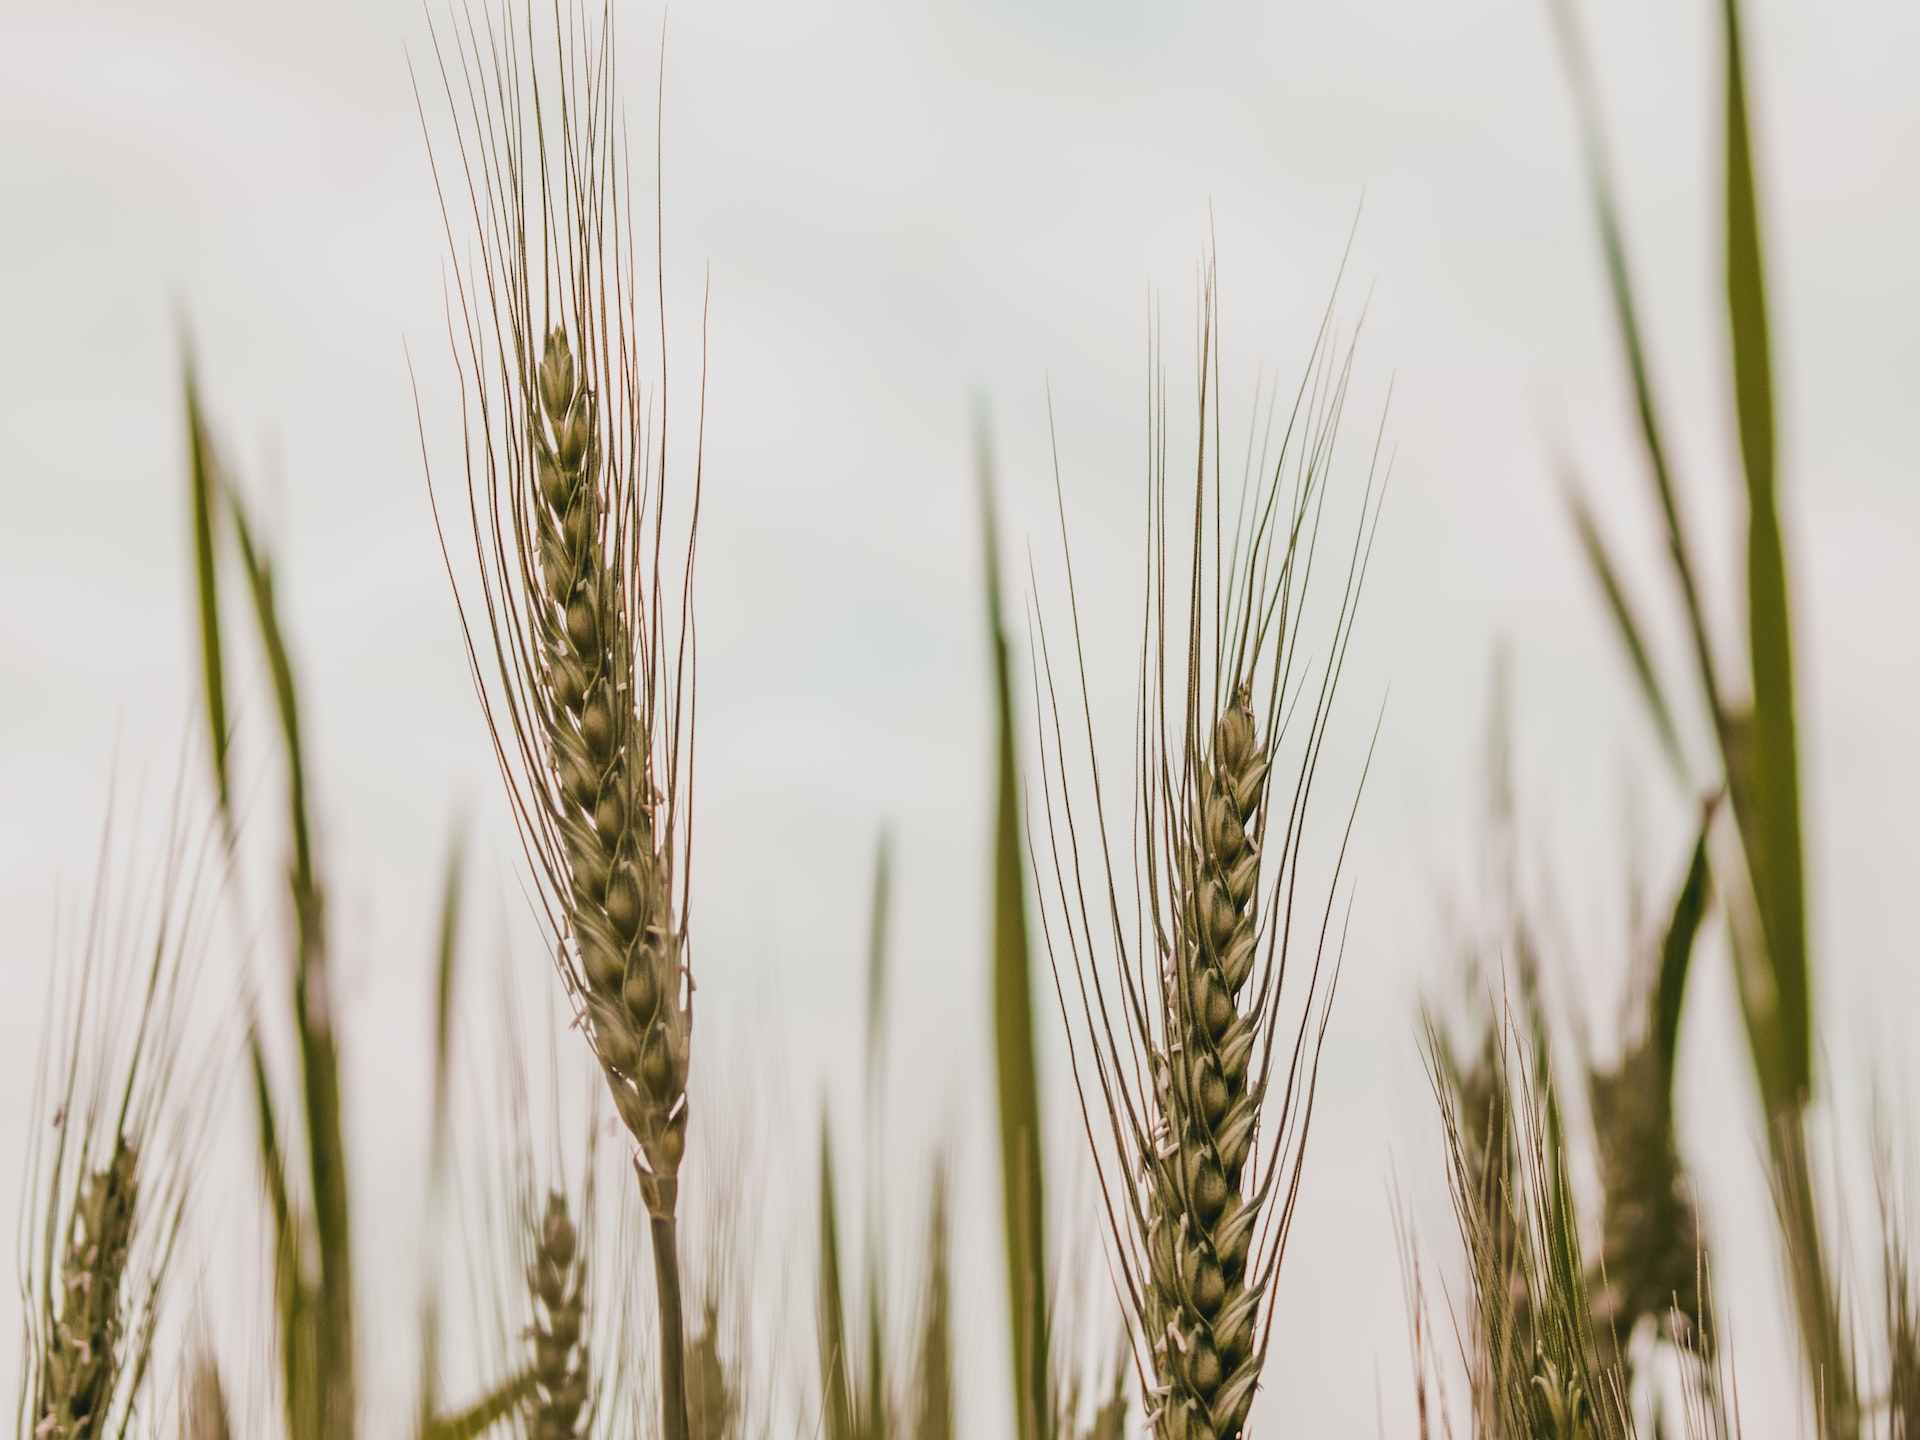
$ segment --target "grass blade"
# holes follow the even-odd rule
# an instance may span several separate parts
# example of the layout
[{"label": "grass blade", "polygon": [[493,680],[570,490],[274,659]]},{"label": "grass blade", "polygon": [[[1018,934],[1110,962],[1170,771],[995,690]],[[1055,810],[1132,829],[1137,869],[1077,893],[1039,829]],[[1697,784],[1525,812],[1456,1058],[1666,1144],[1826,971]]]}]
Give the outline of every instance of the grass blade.
[{"label": "grass blade", "polygon": [[1683,788],[1692,789],[1688,767],[1669,706],[1642,638],[1643,634],[1581,488],[1570,478],[1565,488],[1567,500],[1584,553],[1605,596],[1668,761]]},{"label": "grass blade", "polygon": [[218,570],[214,528],[218,474],[199,399],[196,376],[190,357],[185,366],[185,403],[189,444],[189,463],[202,666],[216,790],[222,818],[231,840],[232,826],[227,757],[228,739],[221,632],[218,599]]},{"label": "grass blade", "polygon": [[1571,0],[1554,0],[1552,11],[1576,101],[1591,190],[1615,314],[1628,367],[1640,429],[1667,532],[1669,550],[1686,609],[1703,694],[1714,723],[1718,726],[1724,714],[1718,677],[1706,631],[1684,527],[1678,510],[1673,480],[1648,369],[1619,217],[1607,164],[1597,102]]},{"label": "grass blade", "polygon": [[257,1120],[257,1138],[274,1233],[274,1294],[288,1430],[291,1440],[318,1440],[322,1433],[317,1400],[310,1298],[304,1272],[302,1230],[291,1200],[276,1116],[257,1027],[249,1026],[249,1050]]},{"label": "grass blade", "polygon": [[887,931],[890,908],[890,839],[883,830],[878,843],[875,862],[869,935],[867,1001],[867,1060],[869,1097],[876,1093],[874,1082],[884,1030],[883,1022],[887,960]]},{"label": "grass blade", "polygon": [[1811,1026],[1802,845],[1788,591],[1776,495],[1774,418],[1768,321],[1737,6],[1725,0],[1727,289],[1735,398],[1749,506],[1747,560],[1749,638],[1754,704],[1743,764],[1730,777],[1777,992],[1779,1074],[1770,1078],[1772,1091],[1784,1102],[1811,1089]]},{"label": "grass blade", "polygon": [[[435,1040],[429,1159],[429,1235],[438,1235],[444,1203],[445,1168],[449,1143],[449,1074],[452,1028],[452,1004],[458,947],[458,930],[463,876],[464,842],[457,832],[449,851],[444,881],[436,951]],[[438,1406],[439,1331],[441,1277],[438,1246],[430,1246],[426,1262],[426,1283],[421,1324],[421,1423],[423,1433],[431,1433]]]},{"label": "grass blade", "polygon": [[947,1181],[944,1166],[936,1166],[927,1238],[926,1268],[911,1412],[911,1440],[954,1440],[956,1429],[947,1203]]},{"label": "grass blade", "polygon": [[319,1252],[316,1346],[325,1427],[329,1437],[351,1435],[355,1429],[354,1334],[347,1178],[337,1057],[326,978],[322,901],[313,863],[297,693],[289,655],[277,617],[269,559],[257,544],[237,494],[230,507],[271,677],[286,755],[289,792],[288,820],[293,854],[289,877],[297,931],[292,999],[301,1061],[308,1157]]},{"label": "grass blade", "polygon": [[824,1440],[855,1440],[848,1361],[845,1307],[842,1293],[836,1199],[829,1125],[823,1115],[820,1182],[820,1242],[818,1287],[820,1366]]},{"label": "grass blade", "polygon": [[1025,866],[1007,639],[1002,614],[992,464],[983,421],[976,433],[976,458],[982,510],[988,617],[994,667],[997,725],[993,911],[993,1001],[1016,1420],[1018,1440],[1041,1440],[1050,1413],[1043,1179],[1037,1067],[1033,1032],[1031,962],[1024,887]]},{"label": "grass blade", "polygon": [[1650,1035],[1665,1066],[1670,1091],[1685,985],[1695,942],[1710,899],[1711,884],[1708,845],[1716,806],[1710,803],[1704,809],[1698,838],[1662,942],[1654,995]]}]

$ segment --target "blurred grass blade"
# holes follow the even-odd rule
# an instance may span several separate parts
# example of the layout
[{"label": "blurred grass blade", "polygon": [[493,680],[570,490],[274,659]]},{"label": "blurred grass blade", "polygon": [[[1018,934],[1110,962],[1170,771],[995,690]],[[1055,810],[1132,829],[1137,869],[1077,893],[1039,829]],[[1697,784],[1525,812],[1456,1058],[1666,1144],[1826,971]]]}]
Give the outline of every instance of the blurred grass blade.
[{"label": "blurred grass blade", "polygon": [[1695,942],[1710,899],[1711,886],[1708,844],[1716,806],[1711,802],[1704,808],[1698,838],[1662,942],[1654,996],[1651,1036],[1664,1065],[1670,1091],[1685,985]]},{"label": "blurred grass blade", "polygon": [[[452,1030],[452,1012],[463,874],[464,842],[457,831],[449,850],[443,888],[436,951],[435,1040],[429,1162],[429,1238],[438,1235],[444,1203],[445,1173],[449,1140],[449,1076]],[[438,1407],[438,1392],[441,1270],[438,1245],[430,1238],[425,1262],[426,1280],[421,1329],[420,1417],[423,1433],[430,1433]]]},{"label": "blurred grass blade", "polygon": [[195,372],[190,356],[185,363],[185,396],[202,666],[218,803],[230,842],[233,834],[227,759],[228,739],[221,632],[218,598],[218,570],[214,531],[218,477],[213,451],[200,403]]},{"label": "blurred grass blade", "polygon": [[866,1372],[863,1378],[864,1399],[858,1419],[859,1433],[863,1440],[885,1440],[893,1434],[889,1421],[885,1347],[885,1326],[877,1223],[870,1219],[866,1269]]},{"label": "blurred grass blade", "polygon": [[1649,374],[1622,233],[1607,163],[1597,100],[1571,0],[1552,0],[1551,8],[1573,90],[1615,315],[1628,367],[1641,432],[1666,527],[1669,549],[1686,609],[1704,700],[1717,728],[1723,712],[1717,671],[1708,639]]},{"label": "blurred grass blade", "polygon": [[321,1433],[315,1382],[316,1359],[309,1296],[303,1260],[302,1228],[292,1203],[258,1028],[249,1024],[249,1051],[256,1108],[258,1146],[274,1231],[274,1296],[289,1440],[319,1440]]},{"label": "blurred grass blade", "polygon": [[928,1231],[921,1319],[911,1404],[910,1440],[954,1440],[956,1428],[947,1203],[947,1179],[944,1165],[935,1164]]},{"label": "blurred grass blade", "polygon": [[1788,593],[1776,494],[1774,418],[1768,321],[1737,5],[1725,0],[1727,289],[1735,398],[1748,495],[1747,580],[1753,707],[1744,764],[1729,779],[1748,857],[1777,994],[1780,1073],[1772,1086],[1781,1096],[1802,1096],[1811,1089],[1811,1025],[1799,787]]},{"label": "blurred grass blade", "polygon": [[1043,1177],[1037,1067],[1033,1029],[1031,963],[1024,890],[1025,866],[1008,647],[1002,612],[992,465],[984,419],[976,428],[976,459],[981,499],[988,617],[993,659],[997,713],[997,768],[993,874],[993,990],[1002,1169],[1017,1437],[1021,1440],[1041,1440],[1052,1410],[1049,1385]]},{"label": "blurred grass blade", "polygon": [[434,1419],[422,1428],[419,1440],[476,1440],[502,1422],[513,1417],[533,1391],[534,1378],[531,1372],[525,1372],[510,1380],[463,1412]]},{"label": "blurred grass blade", "polygon": [[286,753],[289,790],[289,821],[293,850],[292,883],[303,940],[313,919],[300,904],[315,890],[307,813],[303,747],[301,741],[296,688],[275,605],[270,560],[256,544],[239,495],[230,495],[230,508],[252,597],[257,626],[267,656]]},{"label": "blurred grass blade", "polygon": [[297,931],[292,997],[301,1060],[309,1170],[319,1251],[316,1357],[319,1364],[322,1413],[329,1440],[353,1434],[356,1416],[354,1334],[347,1178],[337,1058],[327,983],[321,894],[313,863],[297,692],[287,647],[277,617],[269,559],[257,545],[238,494],[229,495],[232,515],[272,681],[286,754],[289,792],[288,819],[293,855],[289,879]]},{"label": "blurred grass blade", "polygon": [[852,1394],[849,1380],[845,1308],[842,1294],[836,1197],[829,1125],[823,1114],[820,1181],[820,1243],[818,1289],[820,1366],[824,1440],[855,1440],[852,1411]]},{"label": "blurred grass blade", "polygon": [[1683,789],[1692,789],[1692,781],[1669,706],[1642,638],[1643,632],[1634,614],[1580,484],[1570,476],[1565,486],[1567,502],[1586,557],[1603,591],[1660,740],[1665,755]]},{"label": "blurred grass blade", "polygon": [[884,830],[878,842],[875,863],[869,936],[867,991],[867,1079],[870,1101],[876,1092],[875,1081],[882,1041],[887,960],[887,935],[890,906],[890,840]]},{"label": "blurred grass blade", "polygon": [[436,955],[435,1030],[432,1131],[432,1160],[436,1174],[443,1168],[447,1144],[448,1088],[452,1027],[452,1001],[455,987],[460,911],[463,882],[464,842],[457,833],[450,847],[443,882]]}]

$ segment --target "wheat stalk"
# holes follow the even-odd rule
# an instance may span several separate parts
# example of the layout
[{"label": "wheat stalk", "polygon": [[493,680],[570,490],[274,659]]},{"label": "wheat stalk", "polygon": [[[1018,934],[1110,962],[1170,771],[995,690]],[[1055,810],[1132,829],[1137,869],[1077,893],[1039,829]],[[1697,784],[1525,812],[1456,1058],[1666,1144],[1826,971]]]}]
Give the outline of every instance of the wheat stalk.
[{"label": "wheat stalk", "polygon": [[[461,605],[474,673],[553,934],[560,975],[636,1150],[635,1167],[650,1223],[659,1314],[663,1429],[668,1440],[686,1437],[685,1354],[676,1216],[686,1134],[692,991],[685,924],[690,753],[691,625],[688,609],[699,490],[697,457],[683,550],[668,536],[665,356],[651,364],[639,350],[634,264],[623,183],[628,161],[616,121],[611,21],[592,26],[572,10],[556,13],[557,46],[551,74],[525,59],[511,25],[479,34],[471,23],[438,49],[448,101],[473,119],[457,138],[465,198],[481,242],[476,263],[457,269],[461,339],[455,346],[467,383],[467,502],[479,573],[478,606]],[[478,653],[490,643],[498,681],[484,676]],[[655,396],[641,389],[648,372],[658,375]]]},{"label": "wheat stalk", "polygon": [[[1039,624],[1041,746],[1049,847],[1034,859],[1058,994],[1074,1040],[1074,1069],[1118,1255],[1117,1276],[1135,1320],[1135,1353],[1153,1433],[1162,1440],[1218,1440],[1241,1435],[1265,1357],[1273,1288],[1296,1200],[1338,954],[1328,955],[1334,893],[1309,925],[1310,966],[1297,1025],[1282,1023],[1280,1006],[1295,929],[1299,845],[1368,552],[1370,480],[1327,654],[1314,678],[1298,656],[1302,607],[1351,360],[1332,362],[1325,325],[1277,450],[1251,455],[1238,504],[1226,497],[1220,463],[1215,293],[1211,265],[1205,275],[1200,353],[1199,432],[1190,546],[1182,574],[1178,530],[1169,527],[1163,392],[1156,392],[1151,449],[1148,591],[1135,719],[1133,856],[1110,833],[1075,599],[1072,637],[1088,760],[1084,774],[1068,774],[1066,728],[1044,621]],[[1285,788],[1274,789],[1293,706],[1310,692]]]}]

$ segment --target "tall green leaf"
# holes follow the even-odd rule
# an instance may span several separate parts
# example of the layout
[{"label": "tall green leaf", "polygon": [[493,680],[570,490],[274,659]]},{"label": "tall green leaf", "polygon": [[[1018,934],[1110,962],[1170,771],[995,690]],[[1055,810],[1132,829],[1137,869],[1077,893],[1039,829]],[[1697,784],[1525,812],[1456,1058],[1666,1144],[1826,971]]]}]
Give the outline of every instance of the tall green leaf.
[{"label": "tall green leaf", "polygon": [[[428,1204],[430,1237],[440,1234],[445,1192],[445,1172],[449,1142],[449,1088],[454,987],[463,872],[464,845],[457,832],[450,847],[444,879],[436,948],[435,1019],[432,1108],[430,1127]],[[420,1401],[422,1433],[430,1433],[438,1411],[439,1352],[441,1271],[439,1246],[430,1239],[426,1260],[426,1283],[422,1309]]]},{"label": "tall green leaf", "polygon": [[227,757],[228,740],[222,643],[218,597],[218,571],[215,530],[218,473],[199,398],[195,372],[189,356],[185,364],[185,405],[189,447],[189,471],[203,680],[217,798],[230,844],[233,838]]},{"label": "tall green leaf", "polygon": [[1743,765],[1729,767],[1729,782],[1753,881],[1776,991],[1780,1073],[1770,1078],[1776,1115],[1811,1089],[1811,1015],[1789,601],[1776,493],[1775,433],[1768,320],[1738,14],[1735,0],[1724,0],[1726,119],[1726,271],[1733,381],[1748,501],[1747,583],[1753,705]]},{"label": "tall green leaf", "polygon": [[947,1180],[944,1165],[935,1165],[921,1305],[921,1320],[910,1410],[910,1440],[953,1440],[956,1431],[947,1206]]},{"label": "tall green leaf", "polygon": [[1703,807],[1701,826],[1691,859],[1662,940],[1654,992],[1650,1036],[1664,1062],[1669,1088],[1677,1053],[1677,1041],[1686,981],[1695,942],[1710,899],[1709,842],[1715,806]]},{"label": "tall green leaf", "polygon": [[312,1186],[319,1256],[316,1345],[326,1440],[353,1435],[356,1415],[353,1303],[347,1179],[337,1054],[331,1022],[321,890],[315,874],[307,805],[306,778],[297,693],[291,662],[277,614],[269,559],[257,544],[237,493],[229,496],[232,517],[272,681],[286,758],[289,794],[288,819],[292,852],[289,881],[296,927],[292,1003],[301,1064],[309,1178]]},{"label": "tall green leaf", "polygon": [[1643,633],[1581,487],[1570,479],[1564,490],[1587,561],[1601,587],[1660,740],[1665,757],[1683,787],[1691,788],[1689,771],[1672,713],[1644,642]]},{"label": "tall green leaf", "polygon": [[290,1440],[316,1440],[321,1434],[312,1298],[304,1270],[301,1220],[293,1207],[258,1027],[250,1023],[248,1036],[257,1125],[256,1134],[274,1234],[274,1293],[279,1357]]},{"label": "tall green leaf", "polygon": [[1596,96],[1571,0],[1552,0],[1552,11],[1575,96],[1589,180],[1615,314],[1632,387],[1641,435],[1665,525],[1670,557],[1684,603],[1699,678],[1710,717],[1718,727],[1723,713],[1718,675],[1706,630],[1688,539],[1682,520],[1642,338],[1642,330],[1609,170]]},{"label": "tall green leaf", "polygon": [[1008,645],[1002,613],[992,462],[983,422],[976,433],[976,455],[982,515],[987,607],[994,671],[997,723],[995,817],[993,860],[993,989],[995,1046],[1017,1437],[1021,1440],[1043,1440],[1052,1410],[1048,1367],[1049,1343],[1044,1232],[1043,1158],[1032,1006],[1031,958],[1025,900],[1025,860]]}]

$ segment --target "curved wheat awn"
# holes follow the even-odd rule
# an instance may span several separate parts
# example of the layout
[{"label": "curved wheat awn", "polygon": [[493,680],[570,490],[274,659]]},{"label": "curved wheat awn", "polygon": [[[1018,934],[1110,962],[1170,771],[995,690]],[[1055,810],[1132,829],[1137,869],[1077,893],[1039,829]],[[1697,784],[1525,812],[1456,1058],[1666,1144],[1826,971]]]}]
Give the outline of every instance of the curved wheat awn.
[{"label": "curved wheat awn", "polygon": [[[642,294],[628,207],[629,155],[618,116],[612,24],[556,7],[551,54],[511,23],[468,15],[435,43],[442,85],[456,118],[457,169],[437,173],[454,261],[454,349],[462,380],[467,510],[479,581],[460,601],[471,664],[570,1000],[636,1148],[635,1167],[651,1223],[661,1320],[663,1429],[670,1440],[686,1434],[676,1223],[679,1169],[685,1146],[692,987],[687,961],[687,856],[690,845],[692,666],[691,582],[699,495],[699,435],[685,512],[669,516],[664,277],[655,273],[662,349],[653,358],[639,321]],[[452,212],[461,207],[478,247],[464,260]]]},{"label": "curved wheat awn", "polygon": [[[1331,309],[1276,446],[1274,403],[1233,498],[1222,473],[1217,291],[1211,262],[1203,272],[1193,509],[1185,553],[1169,467],[1165,378],[1150,384],[1147,584],[1135,705],[1130,835],[1110,815],[1095,743],[1095,721],[1068,553],[1073,674],[1062,688],[1042,621],[1035,621],[1046,847],[1033,847],[1043,926],[1116,1255],[1116,1279],[1134,1319],[1135,1354],[1153,1433],[1162,1440],[1220,1440],[1241,1435],[1268,1346],[1273,1286],[1294,1212],[1341,944],[1332,938],[1339,864],[1322,903],[1302,893],[1301,847],[1377,519],[1378,444],[1324,656],[1307,654],[1302,627],[1353,355],[1330,348]],[[1299,949],[1309,969],[1297,1002],[1287,980]]]}]

